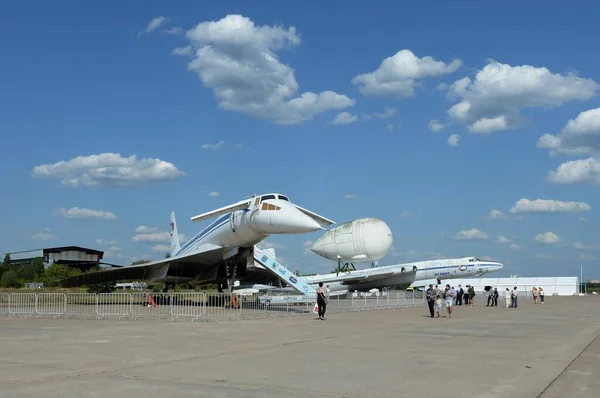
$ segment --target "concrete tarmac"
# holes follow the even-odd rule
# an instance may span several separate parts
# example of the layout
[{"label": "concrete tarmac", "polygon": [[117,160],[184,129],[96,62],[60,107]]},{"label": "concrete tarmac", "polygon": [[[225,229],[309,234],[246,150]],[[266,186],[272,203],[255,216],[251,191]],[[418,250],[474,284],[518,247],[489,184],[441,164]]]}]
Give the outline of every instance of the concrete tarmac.
[{"label": "concrete tarmac", "polygon": [[453,318],[430,319],[426,307],[378,311],[331,314],[326,321],[318,321],[312,316],[207,323],[175,322],[152,320],[10,319],[0,317],[0,397],[7,397],[178,397],[390,397],[407,396],[452,398],[457,397],[597,397],[600,384],[600,297],[582,297],[547,297],[544,305],[535,305],[529,300],[521,300],[520,308],[487,307],[480,303],[473,307],[455,307]]}]

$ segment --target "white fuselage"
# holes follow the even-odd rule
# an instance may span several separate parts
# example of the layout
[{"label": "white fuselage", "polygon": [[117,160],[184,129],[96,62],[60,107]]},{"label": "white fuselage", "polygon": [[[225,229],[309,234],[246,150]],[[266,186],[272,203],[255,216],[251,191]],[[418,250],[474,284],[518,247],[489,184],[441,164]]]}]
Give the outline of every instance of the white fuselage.
[{"label": "white fuselage", "polygon": [[[431,260],[372,268],[345,272],[308,276],[304,277],[309,283],[315,285],[322,281],[324,285],[329,285],[329,289],[333,291],[340,290],[361,290],[388,287],[418,281],[436,279],[451,279],[482,275],[489,272],[493,272],[502,269],[503,263],[477,260],[471,257],[466,258]],[[417,270],[413,279],[407,280],[407,273],[412,272],[414,266]],[[368,276],[375,280],[366,279],[362,281],[354,279]],[[391,274],[378,279],[373,277],[383,274]],[[345,284],[343,280],[353,280]]]},{"label": "white fuselage", "polygon": [[260,200],[260,196],[252,201],[247,209],[238,210],[222,215],[183,245],[173,256],[183,255],[194,251],[204,244],[213,244],[225,247],[250,247],[263,240],[272,234],[289,234],[309,232],[322,229],[318,223],[300,211],[288,201],[277,199]]}]

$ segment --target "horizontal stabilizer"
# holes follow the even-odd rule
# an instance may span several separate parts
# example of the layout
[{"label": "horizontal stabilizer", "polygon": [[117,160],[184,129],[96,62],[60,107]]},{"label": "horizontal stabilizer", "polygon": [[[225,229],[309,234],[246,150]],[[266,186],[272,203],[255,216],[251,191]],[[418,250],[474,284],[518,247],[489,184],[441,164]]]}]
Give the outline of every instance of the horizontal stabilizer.
[{"label": "horizontal stabilizer", "polygon": [[329,226],[333,224],[335,224],[335,222],[320,215],[311,211],[301,207],[295,204],[292,204],[302,212],[310,217],[322,225]]},{"label": "horizontal stabilizer", "polygon": [[247,199],[230,205],[213,210],[193,217],[190,219],[194,222],[198,222],[210,218],[218,216],[238,210],[247,208],[250,203],[251,199]]}]

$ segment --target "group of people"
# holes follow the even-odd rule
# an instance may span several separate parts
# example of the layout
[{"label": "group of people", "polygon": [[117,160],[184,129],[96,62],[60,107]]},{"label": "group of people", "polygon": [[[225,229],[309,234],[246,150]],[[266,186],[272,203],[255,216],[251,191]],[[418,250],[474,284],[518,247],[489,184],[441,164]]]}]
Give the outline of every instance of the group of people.
[{"label": "group of people", "polygon": [[434,318],[435,314],[439,318],[442,306],[445,304],[448,312],[448,317],[452,319],[452,309],[454,301],[458,294],[456,290],[448,284],[443,291],[436,286],[435,289],[431,283],[426,292],[426,297],[430,312],[431,318]]},{"label": "group of people", "polygon": [[[457,290],[447,284],[444,290],[439,289],[437,285],[430,284],[425,293],[430,313],[431,318],[440,316],[441,309],[444,303],[448,311],[448,317],[452,318],[452,307],[456,301],[456,305],[462,305],[463,298],[466,305],[474,306],[474,302],[475,292],[473,286],[466,285],[466,291],[459,285]],[[508,287],[504,293],[506,308],[517,308],[519,295],[518,287],[516,285],[511,291]],[[499,293],[496,287],[488,289],[488,293],[487,306],[498,306],[498,301]],[[544,304],[544,291],[542,287],[532,287],[532,296],[535,304],[540,303]]]},{"label": "group of people", "polygon": [[542,287],[537,287],[539,288],[533,287],[532,290],[532,295],[534,302],[534,304],[537,304],[538,302],[542,304],[544,303],[544,291]]}]

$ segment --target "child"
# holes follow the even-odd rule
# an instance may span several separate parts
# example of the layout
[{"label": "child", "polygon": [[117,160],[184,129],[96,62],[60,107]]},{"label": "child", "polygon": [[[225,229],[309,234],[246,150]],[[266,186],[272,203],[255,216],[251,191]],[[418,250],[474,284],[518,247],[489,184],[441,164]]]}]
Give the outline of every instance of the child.
[{"label": "child", "polygon": [[435,303],[435,311],[437,314],[438,319],[440,317],[440,313],[441,309],[443,303],[440,295],[437,295]]}]

